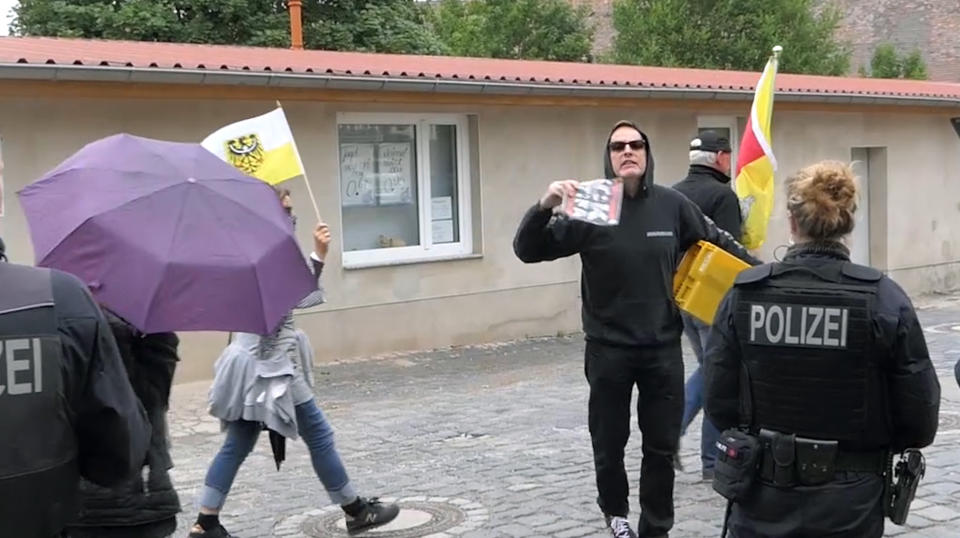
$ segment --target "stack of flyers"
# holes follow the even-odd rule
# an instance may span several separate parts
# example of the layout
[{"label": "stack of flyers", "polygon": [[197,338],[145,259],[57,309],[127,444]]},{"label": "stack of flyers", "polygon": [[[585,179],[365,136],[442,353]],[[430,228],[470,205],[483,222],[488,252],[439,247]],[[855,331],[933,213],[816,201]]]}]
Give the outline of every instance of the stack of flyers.
[{"label": "stack of flyers", "polygon": [[569,218],[603,226],[614,226],[619,224],[623,195],[623,185],[621,181],[608,179],[598,179],[579,183],[574,197],[569,197],[565,192],[560,212]]}]

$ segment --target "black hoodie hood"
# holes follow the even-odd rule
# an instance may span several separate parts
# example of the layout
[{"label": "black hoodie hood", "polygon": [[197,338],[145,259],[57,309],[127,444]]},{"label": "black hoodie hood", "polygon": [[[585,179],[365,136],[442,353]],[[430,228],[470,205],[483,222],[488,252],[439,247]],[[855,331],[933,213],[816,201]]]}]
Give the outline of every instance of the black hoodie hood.
[{"label": "black hoodie hood", "polygon": [[603,157],[605,176],[608,179],[612,179],[618,176],[613,169],[612,163],[610,158],[609,143],[614,131],[621,127],[627,126],[637,130],[640,134],[646,145],[645,156],[646,154],[646,166],[638,196],[642,197],[646,197],[652,189],[654,179],[654,162],[652,154],[652,148],[648,136],[633,122],[626,120],[621,120],[616,123],[609,133],[604,146],[604,157]]}]

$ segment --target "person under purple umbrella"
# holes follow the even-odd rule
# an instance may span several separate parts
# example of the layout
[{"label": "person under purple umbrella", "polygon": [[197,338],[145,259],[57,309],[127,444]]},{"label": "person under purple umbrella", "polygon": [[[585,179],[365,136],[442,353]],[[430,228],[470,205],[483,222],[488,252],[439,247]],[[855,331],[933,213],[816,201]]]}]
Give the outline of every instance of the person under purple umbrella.
[{"label": "person under purple umbrella", "polygon": [[[313,355],[305,335],[294,328],[291,308],[308,308],[324,301],[318,281],[330,240],[329,228],[320,222],[315,232],[314,274],[308,268],[295,238],[288,193],[281,192],[282,205],[277,203],[277,191],[259,179],[245,175],[198,144],[164,141],[121,133],[91,142],[19,192],[38,266],[54,268],[76,275],[90,290],[95,300],[141,334],[169,334],[181,331],[242,331],[218,360],[216,381],[211,392],[211,411],[226,422],[227,440],[210,468],[193,537],[229,537],[216,518],[236,474],[265,424],[280,463],[284,439],[302,435],[310,448],[314,466],[332,499],[344,506],[350,531],[387,523],[399,513],[397,506],[357,497],[332,442],[332,430],[313,400],[308,382]],[[88,499],[112,510],[119,503],[132,506],[133,496],[115,490],[107,503],[105,496]],[[149,496],[166,486],[161,476],[147,477]],[[99,537],[105,524],[119,522],[92,516],[93,532]],[[155,458],[156,467],[167,466],[163,458]],[[133,520],[121,515],[119,523],[128,524]],[[172,496],[163,508],[178,504]],[[157,400],[158,409],[165,411],[165,401]],[[154,439],[162,443],[162,431]]]},{"label": "person under purple umbrella", "polygon": [[55,268],[76,275],[91,289],[95,299],[144,333],[207,331],[269,333],[297,302],[315,288],[315,279],[305,263],[288,216],[277,202],[275,192],[267,183],[244,174],[197,144],[156,140],[122,133],[91,142],[19,192],[38,266]]},{"label": "person under purple umbrella", "polygon": [[[386,524],[397,517],[400,508],[395,504],[381,502],[376,498],[363,498],[356,493],[334,444],[333,429],[318,406],[311,386],[312,350],[305,334],[295,326],[291,310],[270,334],[237,333],[215,364],[215,378],[210,393],[210,413],[222,421],[227,434],[225,442],[208,469],[199,502],[199,514],[188,538],[227,538],[231,536],[219,521],[219,515],[240,466],[253,447],[262,429],[270,429],[272,442],[277,435],[293,439],[302,436],[310,452],[313,467],[332,502],[339,504],[345,513],[347,530],[350,534]],[[313,232],[314,252],[310,254],[317,287],[294,308],[308,308],[324,303],[324,292],[319,280],[331,239],[329,227],[320,221]],[[283,206],[294,222],[289,190],[274,187]],[[278,467],[282,457],[273,446]]]}]

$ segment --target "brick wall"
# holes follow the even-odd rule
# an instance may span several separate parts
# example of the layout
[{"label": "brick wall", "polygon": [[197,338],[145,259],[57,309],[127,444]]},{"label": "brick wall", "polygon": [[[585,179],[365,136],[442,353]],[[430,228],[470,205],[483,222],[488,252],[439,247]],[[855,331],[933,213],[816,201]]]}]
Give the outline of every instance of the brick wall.
[{"label": "brick wall", "polygon": [[822,0],[822,2],[838,6],[845,14],[839,37],[853,43],[854,53],[850,63],[854,74],[862,64],[868,67],[874,49],[879,43],[888,42],[893,44],[903,55],[918,47],[927,65],[929,77],[935,80],[960,81],[960,0]]},{"label": "brick wall", "polygon": [[609,50],[612,45],[614,33],[612,26],[612,20],[613,0],[567,0],[575,6],[585,5],[589,8],[592,14],[589,21],[595,25],[593,52],[595,54],[601,54]]},{"label": "brick wall", "polygon": [[[891,42],[902,55],[916,48],[920,50],[927,65],[929,77],[934,80],[960,81],[960,0],[819,0],[820,5],[829,4],[838,6],[845,15],[839,33],[840,38],[849,41],[853,46],[850,75],[855,75],[861,65],[869,66],[870,59],[876,46],[884,42]],[[574,5],[587,5],[593,13],[591,21],[596,24],[594,52],[599,53],[609,50],[614,34],[612,27],[612,0],[567,0]]]}]

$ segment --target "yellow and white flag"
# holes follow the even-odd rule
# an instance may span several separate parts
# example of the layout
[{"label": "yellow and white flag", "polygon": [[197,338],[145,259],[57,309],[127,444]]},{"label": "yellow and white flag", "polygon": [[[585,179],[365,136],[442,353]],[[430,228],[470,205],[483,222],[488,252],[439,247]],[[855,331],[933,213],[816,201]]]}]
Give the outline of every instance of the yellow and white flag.
[{"label": "yellow and white flag", "polygon": [[266,114],[227,125],[211,134],[201,142],[203,147],[248,175],[258,178],[269,184],[274,185],[305,173],[289,126],[282,108],[278,108]]}]

